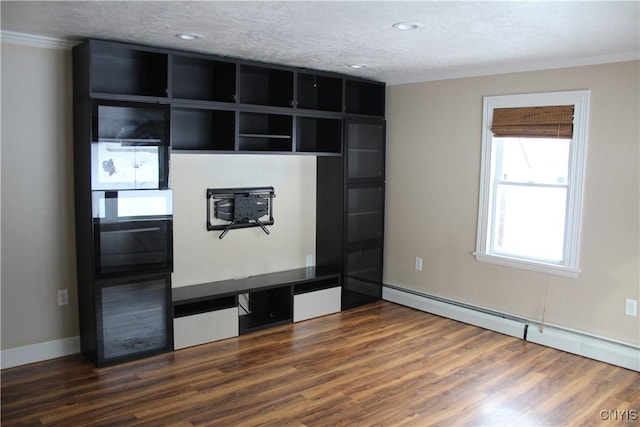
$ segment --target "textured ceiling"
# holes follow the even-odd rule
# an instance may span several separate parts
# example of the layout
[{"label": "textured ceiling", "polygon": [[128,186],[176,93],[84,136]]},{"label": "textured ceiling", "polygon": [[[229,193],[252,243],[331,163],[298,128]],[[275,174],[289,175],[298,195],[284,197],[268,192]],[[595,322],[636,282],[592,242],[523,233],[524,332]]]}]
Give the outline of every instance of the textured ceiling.
[{"label": "textured ceiling", "polygon": [[[640,59],[640,2],[566,1],[437,2],[433,1],[329,1],[201,1],[193,2],[157,1],[117,1],[31,2],[2,0],[1,5],[1,27],[4,34],[21,33],[67,40],[78,40],[90,37],[119,40],[339,72],[373,78],[390,84],[433,79]],[[424,24],[421,28],[411,31],[395,30],[391,24],[409,21]],[[201,39],[189,42],[178,40],[174,35],[180,31],[201,34]],[[349,69],[348,64],[366,64],[366,68],[358,70]]]}]

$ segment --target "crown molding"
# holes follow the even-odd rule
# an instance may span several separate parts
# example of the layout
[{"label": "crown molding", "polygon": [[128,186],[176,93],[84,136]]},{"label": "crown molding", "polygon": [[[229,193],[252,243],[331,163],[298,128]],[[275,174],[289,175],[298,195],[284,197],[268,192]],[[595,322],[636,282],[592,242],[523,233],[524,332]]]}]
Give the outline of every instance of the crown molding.
[{"label": "crown molding", "polygon": [[386,82],[387,86],[435,81],[477,77],[524,72],[539,71],[595,65],[633,61],[640,60],[640,52],[636,51],[617,54],[605,55],[592,57],[567,59],[539,62],[523,62],[518,64],[500,65],[488,67],[469,68],[462,70],[440,71],[428,72],[417,75],[407,76],[403,78],[391,79]]},{"label": "crown molding", "polygon": [[0,33],[0,41],[3,43],[7,43],[26,46],[44,48],[62,50],[70,50],[80,42],[75,40],[62,39],[15,32],[2,30]]}]

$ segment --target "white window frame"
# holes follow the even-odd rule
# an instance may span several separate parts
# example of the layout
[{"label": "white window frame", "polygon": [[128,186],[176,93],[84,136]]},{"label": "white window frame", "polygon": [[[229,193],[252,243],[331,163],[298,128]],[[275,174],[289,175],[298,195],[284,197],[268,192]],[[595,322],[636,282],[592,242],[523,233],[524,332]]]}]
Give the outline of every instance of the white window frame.
[{"label": "white window frame", "polygon": [[[588,117],[590,92],[586,90],[570,91],[484,97],[481,170],[477,238],[475,256],[478,261],[575,278],[579,272],[579,252],[586,162]],[[507,108],[550,106],[557,105],[574,105],[573,136],[569,153],[568,188],[563,261],[557,264],[545,262],[524,257],[512,257],[490,252],[490,212],[492,200],[491,188],[492,150],[493,134],[491,130],[494,108]]]}]

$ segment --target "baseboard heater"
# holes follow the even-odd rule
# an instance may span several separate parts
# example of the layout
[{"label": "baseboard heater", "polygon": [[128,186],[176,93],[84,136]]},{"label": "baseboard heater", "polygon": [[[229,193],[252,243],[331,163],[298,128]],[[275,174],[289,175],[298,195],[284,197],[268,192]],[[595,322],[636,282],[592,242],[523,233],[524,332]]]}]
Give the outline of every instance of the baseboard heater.
[{"label": "baseboard heater", "polygon": [[640,371],[640,348],[571,330],[543,324],[497,312],[391,285],[384,284],[382,299],[426,312],[490,330],[538,344],[543,345],[636,371]]}]

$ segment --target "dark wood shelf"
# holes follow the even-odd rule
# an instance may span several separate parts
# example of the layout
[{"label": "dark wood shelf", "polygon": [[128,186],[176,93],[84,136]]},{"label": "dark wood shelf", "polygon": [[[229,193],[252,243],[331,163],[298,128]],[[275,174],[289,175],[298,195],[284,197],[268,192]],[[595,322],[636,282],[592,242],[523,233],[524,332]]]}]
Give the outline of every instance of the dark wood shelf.
[{"label": "dark wood shelf", "polygon": [[244,134],[239,134],[239,137],[244,138],[259,138],[280,139],[286,139],[290,140],[292,138],[291,135],[287,135],[265,134],[254,134],[242,133]]},{"label": "dark wood shelf", "polygon": [[[339,156],[343,154],[343,119],[349,116],[384,116],[385,84],[329,72],[317,71],[177,50],[99,40],[89,40],[74,49],[74,97],[88,97],[105,100],[167,105],[172,111],[172,149],[180,152],[263,153]],[[255,122],[254,114],[266,116],[284,116],[288,119],[268,119],[275,122],[256,129],[246,121]],[[206,110],[231,111],[206,114]],[[290,144],[277,139],[290,139]]]},{"label": "dark wood shelf", "polygon": [[339,279],[340,275],[335,272],[325,268],[313,267],[295,269],[257,275],[241,279],[234,279],[210,282],[194,285],[173,288],[172,291],[174,305],[219,298],[227,296],[280,287],[285,286],[292,286],[329,279]]}]

